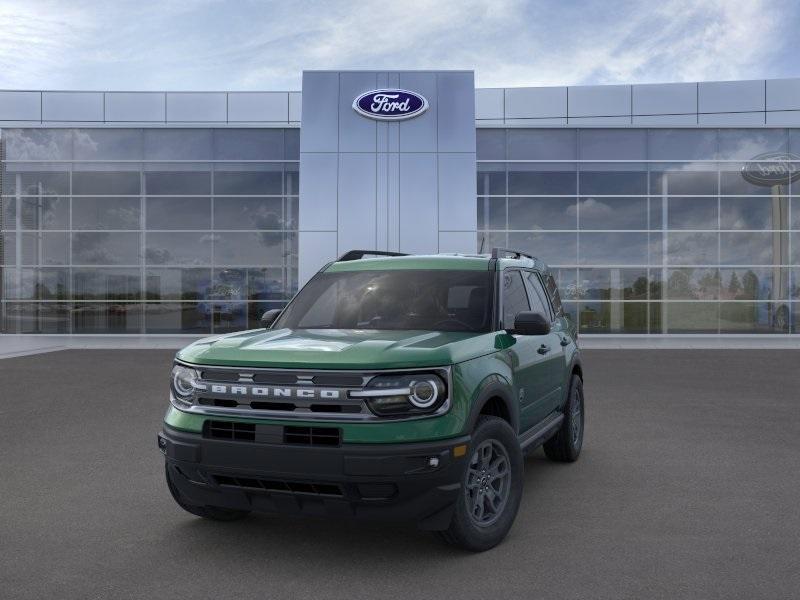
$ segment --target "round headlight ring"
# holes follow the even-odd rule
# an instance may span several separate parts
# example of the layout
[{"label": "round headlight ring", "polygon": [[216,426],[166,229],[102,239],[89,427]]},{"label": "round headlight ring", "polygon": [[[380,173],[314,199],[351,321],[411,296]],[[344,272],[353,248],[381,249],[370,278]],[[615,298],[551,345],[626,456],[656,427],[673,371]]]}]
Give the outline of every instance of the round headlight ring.
[{"label": "round headlight ring", "polygon": [[408,400],[416,407],[421,409],[428,408],[434,405],[438,399],[439,395],[439,391],[438,386],[435,380],[423,380],[410,382],[411,393]]},{"label": "round headlight ring", "polygon": [[193,382],[197,379],[198,376],[195,370],[180,365],[176,365],[173,369],[172,377],[173,389],[176,395],[182,398],[188,398],[193,394],[194,390]]}]

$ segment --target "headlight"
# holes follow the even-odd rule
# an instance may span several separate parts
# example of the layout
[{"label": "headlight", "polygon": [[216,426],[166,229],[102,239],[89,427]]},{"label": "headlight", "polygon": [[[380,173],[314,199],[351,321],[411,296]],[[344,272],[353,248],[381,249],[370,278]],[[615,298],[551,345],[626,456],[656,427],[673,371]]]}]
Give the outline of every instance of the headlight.
[{"label": "headlight", "polygon": [[410,373],[412,374],[382,375],[374,377],[363,390],[351,391],[349,395],[355,398],[363,398],[372,412],[380,416],[401,416],[432,413],[441,407],[447,400],[447,389],[443,378],[434,373]]},{"label": "headlight", "polygon": [[190,401],[195,389],[195,383],[199,378],[199,374],[196,370],[177,364],[172,368],[171,380],[171,384],[173,395],[179,400],[186,402]]}]

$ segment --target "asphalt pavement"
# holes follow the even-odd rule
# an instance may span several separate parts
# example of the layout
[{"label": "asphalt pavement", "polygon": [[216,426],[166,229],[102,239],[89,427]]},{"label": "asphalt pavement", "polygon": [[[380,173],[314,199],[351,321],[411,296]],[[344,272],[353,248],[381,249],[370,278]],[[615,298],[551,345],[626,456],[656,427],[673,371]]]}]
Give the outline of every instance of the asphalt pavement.
[{"label": "asphalt pavement", "polygon": [[431,535],[397,525],[258,515],[236,523],[208,522],[185,513],[172,502],[163,479],[163,460],[156,448],[156,433],[165,410],[171,350],[73,350],[0,360],[0,598],[172,598],[433,599],[628,598],[759,599],[798,598],[800,586],[800,350],[591,350],[585,352],[586,434],[582,457],[573,465],[553,464],[539,450],[526,460],[524,499],[508,540],[488,553],[471,554],[449,548]]}]

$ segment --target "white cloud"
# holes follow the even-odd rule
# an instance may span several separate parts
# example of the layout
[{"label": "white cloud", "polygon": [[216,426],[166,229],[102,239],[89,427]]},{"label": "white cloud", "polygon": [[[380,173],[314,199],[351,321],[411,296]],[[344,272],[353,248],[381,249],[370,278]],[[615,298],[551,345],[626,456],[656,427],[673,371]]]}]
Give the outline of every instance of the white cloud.
[{"label": "white cloud", "polygon": [[299,89],[302,68],[474,68],[479,86],[549,85],[660,81],[683,81],[792,76],[797,42],[791,24],[797,21],[798,9],[790,0],[736,2],[732,0],[636,2],[513,0],[377,0],[323,2],[308,0],[261,2],[183,1],[119,2],[6,0],[0,6],[3,35],[0,39],[0,88],[220,89]]}]

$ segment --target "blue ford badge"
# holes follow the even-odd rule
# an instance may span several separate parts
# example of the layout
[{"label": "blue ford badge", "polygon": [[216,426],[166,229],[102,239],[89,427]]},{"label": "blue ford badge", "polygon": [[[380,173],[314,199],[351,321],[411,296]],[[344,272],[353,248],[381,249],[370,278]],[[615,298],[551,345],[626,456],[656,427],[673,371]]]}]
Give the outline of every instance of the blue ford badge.
[{"label": "blue ford badge", "polygon": [[428,101],[422,96],[410,91],[398,89],[381,89],[367,92],[357,97],[354,101],[352,107],[360,114],[369,118],[381,120],[401,120],[411,118],[422,114],[428,107]]}]

